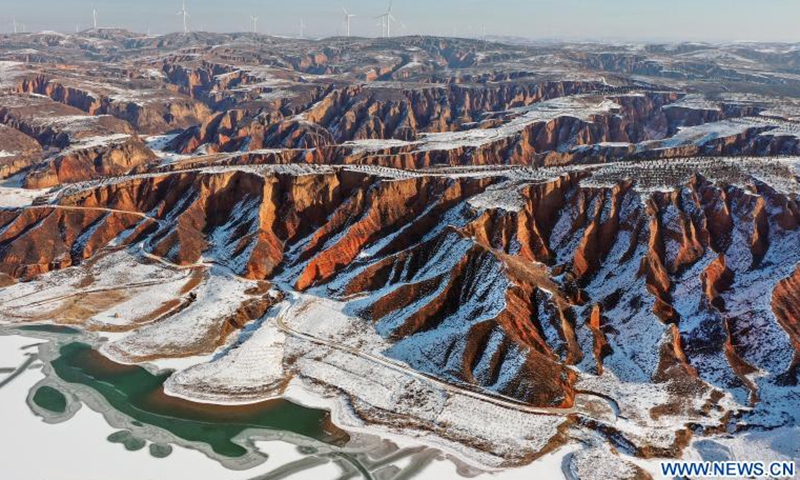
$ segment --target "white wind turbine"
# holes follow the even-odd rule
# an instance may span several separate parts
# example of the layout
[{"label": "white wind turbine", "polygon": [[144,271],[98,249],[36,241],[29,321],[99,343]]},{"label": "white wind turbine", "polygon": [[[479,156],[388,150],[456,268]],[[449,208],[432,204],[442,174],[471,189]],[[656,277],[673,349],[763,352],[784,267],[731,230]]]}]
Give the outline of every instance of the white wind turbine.
[{"label": "white wind turbine", "polygon": [[250,16],[250,18],[252,22],[253,32],[254,34],[257,33],[257,24],[259,17],[257,16]]},{"label": "white wind turbine", "polygon": [[188,21],[188,19],[190,16],[186,7],[186,5],[185,0],[184,0],[182,4],[182,9],[176,13],[178,14],[176,15],[184,17],[183,18],[183,29],[185,34],[189,32]]},{"label": "white wind turbine", "polygon": [[16,17],[12,17],[12,20],[13,30],[15,34],[18,33],[18,25],[19,25],[16,19]]},{"label": "white wind turbine", "polygon": [[304,38],[304,35],[305,25],[304,21],[301,17],[299,25],[299,38]]},{"label": "white wind turbine", "polygon": [[349,14],[349,12],[344,8],[343,7],[344,16],[344,20],[346,27],[346,36],[349,37],[351,36],[351,19],[357,15],[353,14]]},{"label": "white wind turbine", "polygon": [[98,27],[98,16],[96,8],[95,10],[94,8],[92,13],[93,21],[93,28],[96,30]]},{"label": "white wind turbine", "polygon": [[377,17],[376,18],[381,20],[381,24],[386,38],[391,37],[391,26],[392,22],[399,23],[404,29],[405,25],[392,14],[393,0],[390,0],[389,7],[387,12]]}]

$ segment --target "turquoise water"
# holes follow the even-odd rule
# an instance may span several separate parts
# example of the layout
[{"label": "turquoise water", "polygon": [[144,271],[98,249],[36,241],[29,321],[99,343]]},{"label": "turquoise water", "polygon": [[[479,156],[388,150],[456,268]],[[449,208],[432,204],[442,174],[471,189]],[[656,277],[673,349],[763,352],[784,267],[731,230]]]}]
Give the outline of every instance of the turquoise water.
[{"label": "turquoise water", "polygon": [[167,396],[163,392],[163,385],[170,373],[153,374],[141,367],[117,364],[103,356],[88,344],[73,342],[60,347],[60,356],[52,362],[55,373],[66,382],[86,385],[101,394],[111,407],[138,422],[163,428],[181,439],[208,444],[217,454],[228,457],[239,457],[247,453],[247,449],[231,440],[248,428],[287,431],[335,445],[342,445],[348,441],[348,435],[331,424],[329,412],[304,407],[282,399],[244,406],[223,406],[200,404]]}]

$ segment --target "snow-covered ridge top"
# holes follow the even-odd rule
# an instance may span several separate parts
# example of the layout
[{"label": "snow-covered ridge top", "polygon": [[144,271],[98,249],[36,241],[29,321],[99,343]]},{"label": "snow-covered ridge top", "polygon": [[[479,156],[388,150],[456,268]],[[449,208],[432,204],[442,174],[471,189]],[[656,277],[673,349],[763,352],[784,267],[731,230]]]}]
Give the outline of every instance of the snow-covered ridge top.
[{"label": "snow-covered ridge top", "polygon": [[[334,174],[340,171],[356,172],[373,176],[385,181],[430,177],[457,179],[464,178],[495,178],[513,185],[549,182],[571,173],[583,174],[582,187],[593,188],[612,188],[623,181],[630,180],[634,182],[634,188],[641,192],[672,191],[690,181],[696,173],[713,182],[740,186],[746,188],[757,181],[768,185],[783,194],[800,194],[800,157],[691,157],[686,158],[605,164],[548,167],[512,166],[484,166],[436,168],[421,170],[405,170],[379,166],[357,165],[280,164],[274,165],[226,165],[201,167],[107,178],[72,184],[63,188],[58,196],[67,196],[96,188],[145,179],[192,173],[214,175],[235,172],[244,172],[266,177],[279,175],[305,176]],[[499,187],[492,195],[477,200],[476,207],[496,205],[491,202],[500,202],[500,207],[515,211],[519,206],[515,193],[507,190],[508,184],[505,191]]]},{"label": "snow-covered ridge top", "polygon": [[352,154],[360,154],[373,152],[393,148],[404,147],[413,145],[417,145],[421,142],[413,142],[395,139],[360,139],[344,142],[342,146],[351,148]]},{"label": "snow-covered ridge top", "polygon": [[727,157],[713,158],[695,157],[690,158],[637,162],[633,163],[621,162],[593,168],[592,175],[581,182],[582,187],[610,188],[625,180],[632,180],[636,190],[643,193],[660,192],[671,192],[690,181],[694,176],[699,174],[712,182],[738,186],[747,190],[756,182],[762,182],[779,192],[787,195],[800,193],[797,168],[800,163],[800,157],[772,158],[746,157]]},{"label": "snow-covered ridge top", "polygon": [[674,102],[664,106],[663,109],[678,108],[678,107],[695,110],[705,110],[720,111],[720,102],[707,99],[704,95],[698,94],[689,94]]},{"label": "snow-covered ridge top", "polygon": [[20,62],[8,61],[0,61],[0,89],[15,87],[17,79],[24,75],[24,64]]},{"label": "snow-covered ridge top", "polygon": [[457,178],[495,178],[503,177],[516,180],[541,181],[553,179],[568,171],[579,169],[579,167],[551,168],[519,167],[513,166],[497,168],[493,167],[444,168],[438,169],[412,171],[379,166],[361,165],[324,165],[299,163],[291,164],[257,165],[229,165],[209,166],[104,178],[71,184],[61,189],[58,196],[67,196],[90,190],[139,180],[191,173],[214,175],[235,172],[244,172],[267,177],[278,175],[304,176],[334,174],[339,171],[350,171],[374,176],[387,181],[426,177]]},{"label": "snow-covered ridge top", "polygon": [[421,135],[422,146],[417,151],[450,150],[462,147],[479,147],[500,139],[509,137],[521,132],[529,125],[533,123],[551,121],[560,117],[572,117],[589,122],[592,116],[610,113],[614,110],[623,108],[609,99],[603,99],[598,102],[598,97],[590,95],[577,95],[553,99],[514,109],[508,112],[518,116],[510,121],[495,128],[481,129],[474,129],[462,131],[437,133],[426,133]]},{"label": "snow-covered ridge top", "polygon": [[503,182],[489,187],[482,193],[473,197],[468,200],[469,205],[476,210],[495,209],[499,209],[511,212],[518,212],[523,210],[527,201],[525,197],[520,192],[521,185],[520,182]]},{"label": "snow-covered ridge top", "polygon": [[59,156],[61,156],[79,150],[101,147],[121,144],[129,140],[133,136],[128,134],[113,134],[109,135],[101,135],[84,138],[71,145],[66,149],[59,152]]},{"label": "snow-covered ridge top", "polygon": [[57,127],[75,132],[79,131],[83,131],[99,123],[104,118],[114,118],[109,115],[100,115],[92,116],[87,114],[87,115],[46,116],[39,116],[32,118],[38,125],[43,126]]}]

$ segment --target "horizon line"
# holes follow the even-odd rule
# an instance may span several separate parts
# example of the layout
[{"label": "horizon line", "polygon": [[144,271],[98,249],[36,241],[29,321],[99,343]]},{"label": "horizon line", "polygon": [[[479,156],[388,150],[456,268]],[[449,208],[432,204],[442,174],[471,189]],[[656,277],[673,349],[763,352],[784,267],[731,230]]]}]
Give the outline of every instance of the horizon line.
[{"label": "horizon line", "polygon": [[533,42],[552,43],[587,43],[610,44],[620,43],[637,44],[690,44],[695,43],[712,45],[735,44],[770,44],[799,45],[800,41],[794,40],[759,40],[737,39],[701,39],[693,38],[679,39],[668,37],[637,38],[608,36],[604,37],[534,36],[516,35],[488,35],[485,37],[475,36],[442,35],[427,33],[401,34],[390,37],[353,35],[349,37],[341,34],[322,36],[302,36],[255,32],[243,30],[222,31],[206,30],[192,30],[188,32],[183,32],[178,30],[156,34],[139,31],[120,26],[108,26],[80,30],[76,32],[50,29],[20,32],[2,32],[1,36],[40,35],[51,33],[68,36],[73,36],[93,31],[112,30],[123,31],[140,35],[146,38],[156,38],[174,35],[205,34],[230,35],[243,35],[312,41],[321,41],[329,39],[384,39],[388,40],[403,38],[424,37],[450,39],[471,40],[502,43],[502,40],[521,40]]}]

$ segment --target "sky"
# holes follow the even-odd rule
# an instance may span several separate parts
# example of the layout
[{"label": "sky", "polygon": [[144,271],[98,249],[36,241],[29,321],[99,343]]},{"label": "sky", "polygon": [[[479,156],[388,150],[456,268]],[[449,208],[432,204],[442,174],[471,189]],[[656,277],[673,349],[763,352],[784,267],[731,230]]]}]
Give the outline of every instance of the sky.
[{"label": "sky", "polygon": [[[800,0],[395,0],[393,11],[399,22],[391,28],[396,35],[428,34],[479,37],[484,29],[488,36],[514,36],[544,40],[669,41],[765,41],[800,42]],[[322,37],[344,33],[343,7],[356,16],[352,20],[352,34],[362,36],[378,36],[381,29],[375,17],[388,9],[389,0],[187,0],[191,29],[222,32],[252,30],[250,15],[259,16],[258,32],[279,35],[298,35],[302,18],[306,37]],[[181,7],[180,0],[0,0],[0,33],[13,31],[13,17],[29,31],[53,30],[70,31],[91,27],[93,7],[97,9],[100,27],[119,27],[156,34],[182,30],[182,20],[176,13]]]}]

